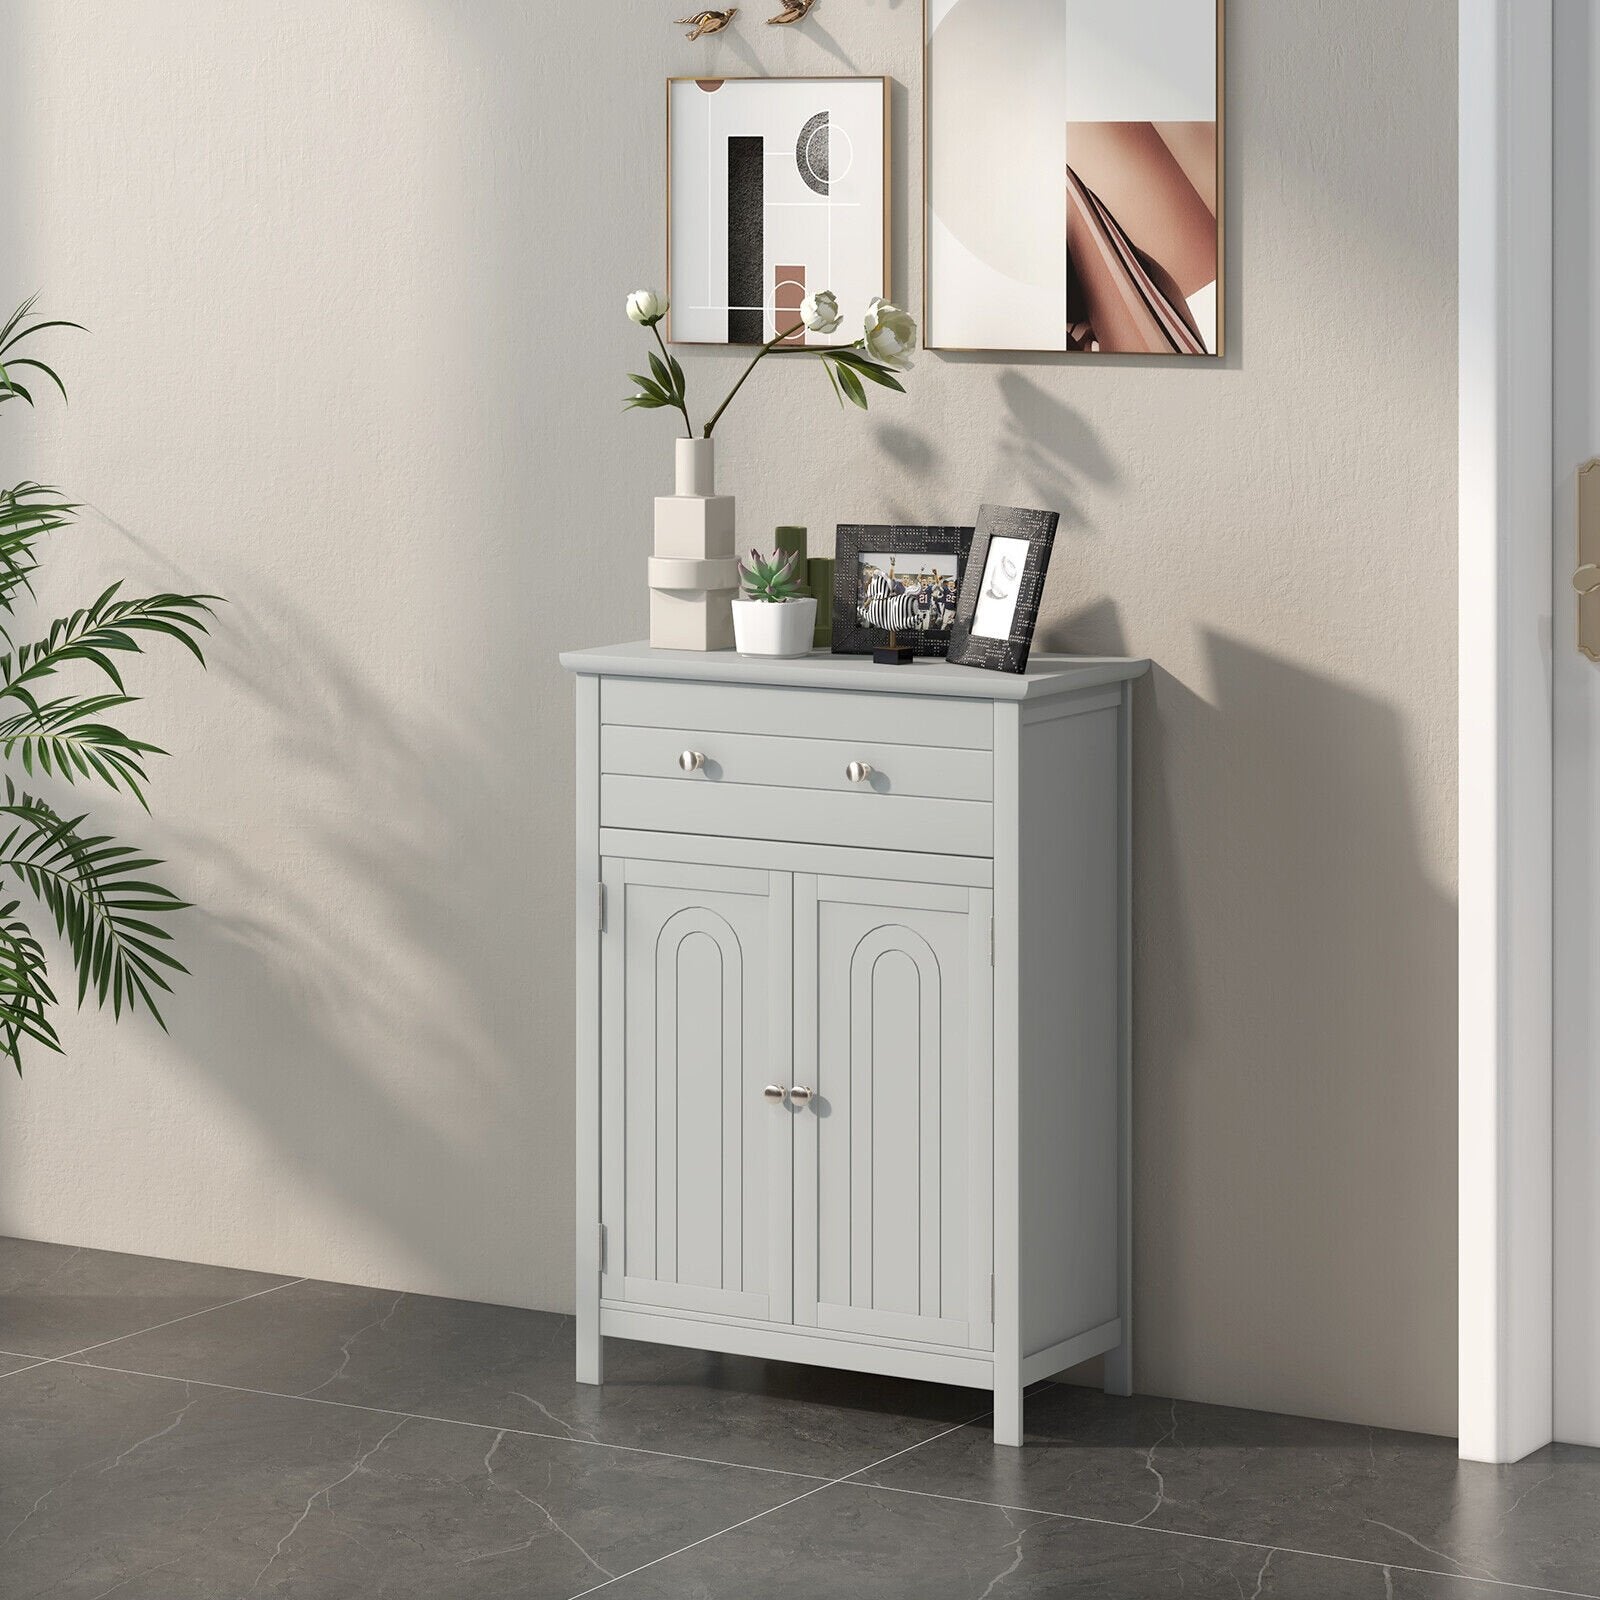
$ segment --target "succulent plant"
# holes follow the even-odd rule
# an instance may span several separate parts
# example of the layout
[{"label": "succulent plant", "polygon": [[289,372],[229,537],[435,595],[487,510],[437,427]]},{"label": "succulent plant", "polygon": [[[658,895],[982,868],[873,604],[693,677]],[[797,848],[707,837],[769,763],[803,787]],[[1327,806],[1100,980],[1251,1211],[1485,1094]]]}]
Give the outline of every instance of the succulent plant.
[{"label": "succulent plant", "polygon": [[794,552],[773,551],[768,557],[753,548],[749,553],[748,562],[740,560],[736,563],[745,598],[770,602],[781,602],[800,597],[802,592],[798,579],[798,555]]}]

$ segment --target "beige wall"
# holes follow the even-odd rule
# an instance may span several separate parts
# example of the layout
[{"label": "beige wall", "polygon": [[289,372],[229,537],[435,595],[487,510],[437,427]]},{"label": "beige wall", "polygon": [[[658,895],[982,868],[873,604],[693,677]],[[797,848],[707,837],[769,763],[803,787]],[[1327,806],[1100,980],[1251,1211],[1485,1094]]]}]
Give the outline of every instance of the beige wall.
[{"label": "beige wall", "polygon": [[[671,72],[882,73],[893,76],[896,290],[918,304],[919,8],[914,0],[824,0],[801,27],[768,29],[756,4],[721,41],[687,45],[665,0],[490,5],[421,0],[4,0],[0,5],[0,299],[33,289],[95,331],[54,345],[76,389],[72,407],[0,423],[0,472],[56,480],[92,507],[51,571],[46,600],[83,596],[107,574],[218,590],[232,600],[204,679],[167,657],[141,670],[149,735],[176,752],[156,781],[154,822],[108,803],[106,815],[165,852],[197,910],[184,939],[195,977],[170,1008],[173,1033],[71,1018],[70,1056],[0,1084],[0,1228],[22,1234],[535,1305],[570,1303],[570,697],[556,649],[642,633],[649,497],[669,480],[670,423],[617,408],[642,341],[619,315],[625,290],[662,279],[662,78]],[[1138,741],[1138,1384],[1150,1391],[1444,1430],[1454,1418],[1454,23],[1450,0],[1232,0],[1228,33],[1229,357],[1221,366],[925,357],[904,399],[841,415],[815,370],[766,370],[720,432],[723,477],[752,536],[780,521],[956,520],[986,498],[1062,509],[1043,638],[1054,647],[1150,654]],[[691,374],[703,397],[730,380],[736,357],[695,352]]]}]

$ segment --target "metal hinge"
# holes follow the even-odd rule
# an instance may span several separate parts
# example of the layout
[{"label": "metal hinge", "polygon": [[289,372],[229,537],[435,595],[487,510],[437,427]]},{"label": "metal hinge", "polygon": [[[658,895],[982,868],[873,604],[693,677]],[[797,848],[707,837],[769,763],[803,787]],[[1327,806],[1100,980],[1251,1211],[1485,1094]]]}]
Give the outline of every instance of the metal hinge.
[{"label": "metal hinge", "polygon": [[601,1224],[598,1229],[599,1241],[599,1269],[603,1274],[607,1269],[607,1230],[605,1225]]},{"label": "metal hinge", "polygon": [[597,931],[602,934],[606,931],[607,917],[607,904],[606,885],[602,882],[596,884],[596,921]]}]

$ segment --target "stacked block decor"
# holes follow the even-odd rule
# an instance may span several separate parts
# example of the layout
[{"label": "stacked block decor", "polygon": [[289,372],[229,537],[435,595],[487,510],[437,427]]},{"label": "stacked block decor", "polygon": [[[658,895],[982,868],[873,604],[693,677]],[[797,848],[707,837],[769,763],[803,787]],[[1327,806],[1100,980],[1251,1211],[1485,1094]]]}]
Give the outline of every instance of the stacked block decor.
[{"label": "stacked block decor", "polygon": [[676,440],[676,493],[655,498],[653,554],[649,562],[650,610],[650,642],[653,647],[701,651],[733,648],[732,602],[738,586],[734,556],[735,508],[734,497],[714,494],[713,441],[704,439]]}]

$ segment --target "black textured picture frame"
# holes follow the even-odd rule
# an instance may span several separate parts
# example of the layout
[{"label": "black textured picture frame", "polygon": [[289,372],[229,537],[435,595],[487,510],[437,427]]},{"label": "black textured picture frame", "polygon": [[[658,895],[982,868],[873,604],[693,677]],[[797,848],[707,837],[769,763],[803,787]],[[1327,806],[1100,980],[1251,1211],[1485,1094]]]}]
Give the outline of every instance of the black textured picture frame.
[{"label": "black textured picture frame", "polygon": [[[974,533],[972,526],[950,525],[931,526],[838,524],[836,530],[831,653],[863,655],[885,646],[890,630],[863,624],[858,615],[860,560],[863,553],[879,552],[906,557],[931,554],[956,556],[958,595],[965,578],[967,550]],[[952,629],[931,630],[899,628],[895,630],[896,641],[919,657],[945,657],[951,644]]]},{"label": "black textured picture frame", "polygon": [[[1059,516],[1058,512],[983,504],[980,509],[962,573],[948,656],[953,664],[1016,674],[1025,673]],[[974,632],[989,573],[991,549],[996,538],[1025,541],[1028,549],[1019,571],[998,577],[988,597],[997,606],[1009,608],[1008,634],[1002,638]]]}]

